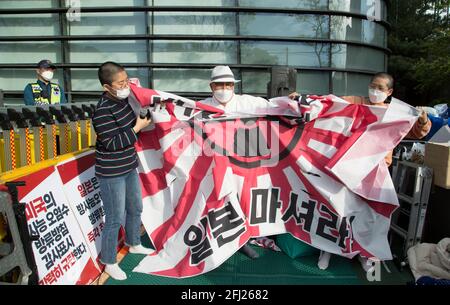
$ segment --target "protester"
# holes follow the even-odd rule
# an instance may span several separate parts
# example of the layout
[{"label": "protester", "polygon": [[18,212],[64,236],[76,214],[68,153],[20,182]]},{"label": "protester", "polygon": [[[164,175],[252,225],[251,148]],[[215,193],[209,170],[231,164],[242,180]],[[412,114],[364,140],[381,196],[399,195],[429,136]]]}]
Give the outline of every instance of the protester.
[{"label": "protester", "polygon": [[[212,71],[210,82],[210,88],[212,92],[212,97],[206,99],[200,102],[204,104],[210,105],[223,110],[226,113],[252,113],[262,109],[281,106],[272,103],[263,98],[246,95],[238,95],[234,93],[235,85],[240,80],[235,80],[234,75],[230,68],[227,66],[216,66]],[[246,244],[239,250],[251,258],[257,258],[260,256],[251,247]],[[299,111],[295,102],[290,105],[284,105],[295,111]],[[260,239],[266,242],[266,239]]]},{"label": "protester", "polygon": [[[240,80],[235,80],[234,75],[230,68],[227,66],[216,66],[212,71],[209,85],[212,92],[212,97],[206,99],[201,101],[202,103],[210,105],[225,111],[225,113],[230,112],[236,112],[244,110],[248,110],[254,107],[266,107],[269,102],[265,99],[248,95],[237,95],[234,93],[235,85]],[[258,253],[246,244],[239,250],[250,258],[257,258],[259,257]]]},{"label": "protester", "polygon": [[[341,97],[350,102],[360,104],[365,104],[381,106],[387,107],[392,99],[396,99],[392,95],[394,91],[394,80],[392,76],[387,73],[381,72],[377,73],[373,76],[369,85],[369,98],[347,96]],[[429,131],[431,127],[431,123],[428,118],[426,111],[421,108],[421,113],[418,120],[410,131],[405,138],[416,139],[422,139]]]},{"label": "protester", "polygon": [[[387,73],[382,72],[374,74],[368,87],[368,97],[356,96],[342,96],[341,98],[351,103],[387,107],[394,97],[392,95],[394,91],[394,80],[392,76]],[[420,139],[427,135],[431,128],[431,123],[426,112],[422,110],[419,118],[413,126],[409,133],[408,133],[405,138]],[[321,251],[318,262],[318,267],[323,270],[327,269],[331,257],[331,253],[323,251]],[[358,256],[358,258],[364,270],[367,271],[371,268],[371,264],[368,263],[368,259]],[[385,160],[387,166],[390,166],[392,162],[392,151],[386,155]],[[298,99],[299,93],[294,92],[288,95],[290,99]]]},{"label": "protester", "polygon": [[[392,76],[387,73],[379,72],[372,77],[368,90],[368,97],[358,96],[342,96],[340,97],[350,103],[388,107],[389,104],[394,97],[392,95],[394,91],[394,80]],[[404,138],[417,139],[421,139],[427,135],[431,128],[431,121],[429,120],[426,112],[422,110],[418,120],[410,131]],[[392,152],[389,152],[385,158],[386,163],[389,167],[392,162]],[[294,99],[299,95],[296,91],[289,95],[290,99]]]},{"label": "protester", "polygon": [[116,259],[119,227],[124,223],[126,243],[130,247],[128,252],[149,255],[153,250],[141,246],[140,236],[142,205],[142,197],[138,174],[136,170],[138,164],[136,151],[134,146],[138,132],[150,124],[150,119],[136,117],[128,101],[130,92],[128,76],[123,66],[113,62],[104,62],[98,70],[98,76],[104,92],[97,106],[93,119],[94,128],[97,134],[95,171],[100,183],[100,187],[105,215],[105,225],[102,236],[101,262],[106,265],[105,272],[117,280],[126,280],[126,275],[117,264]]},{"label": "protester", "polygon": [[255,109],[265,108],[271,106],[267,100],[262,98],[248,95],[238,95],[234,93],[235,83],[241,82],[239,80],[235,80],[234,75],[230,68],[227,66],[216,66],[213,70],[211,75],[210,86],[213,96],[200,102],[225,110],[225,113],[238,112],[250,112]]}]

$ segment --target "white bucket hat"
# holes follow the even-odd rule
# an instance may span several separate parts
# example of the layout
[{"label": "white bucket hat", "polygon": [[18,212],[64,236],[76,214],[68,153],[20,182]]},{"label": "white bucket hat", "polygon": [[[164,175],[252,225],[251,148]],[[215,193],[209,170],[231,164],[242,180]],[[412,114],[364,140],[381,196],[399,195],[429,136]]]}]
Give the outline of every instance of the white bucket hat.
[{"label": "white bucket hat", "polygon": [[241,81],[239,80],[235,80],[234,75],[229,66],[217,66],[212,70],[210,83],[217,82],[231,82],[236,83]]}]

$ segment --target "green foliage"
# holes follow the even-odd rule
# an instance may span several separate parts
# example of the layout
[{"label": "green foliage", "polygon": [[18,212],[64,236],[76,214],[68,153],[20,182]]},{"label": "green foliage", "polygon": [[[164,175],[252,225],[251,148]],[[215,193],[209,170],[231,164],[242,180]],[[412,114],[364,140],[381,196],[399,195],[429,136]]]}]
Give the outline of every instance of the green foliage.
[{"label": "green foliage", "polygon": [[388,41],[388,46],[392,51],[389,61],[388,71],[393,74],[396,81],[396,91],[395,95],[409,103],[416,105],[431,105],[444,102],[450,102],[450,57],[449,0],[439,1],[408,0],[391,1],[389,8],[389,22],[393,25]]}]

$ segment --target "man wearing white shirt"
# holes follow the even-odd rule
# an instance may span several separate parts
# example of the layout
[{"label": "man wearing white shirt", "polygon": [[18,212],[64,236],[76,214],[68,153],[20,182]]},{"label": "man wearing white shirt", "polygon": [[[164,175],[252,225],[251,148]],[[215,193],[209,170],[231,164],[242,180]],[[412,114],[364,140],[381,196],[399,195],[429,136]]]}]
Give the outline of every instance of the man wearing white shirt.
[{"label": "man wearing white shirt", "polygon": [[[239,80],[235,80],[234,75],[230,68],[227,66],[216,66],[213,70],[211,76],[210,87],[214,96],[201,101],[203,103],[223,110],[227,113],[237,113],[241,112],[246,113],[251,113],[258,109],[265,109],[272,106],[268,101],[262,98],[248,95],[238,95],[234,93],[234,89],[235,83],[239,82]],[[250,258],[258,258],[259,256],[256,251],[246,244],[239,250]]]},{"label": "man wearing white shirt", "polygon": [[234,85],[240,81],[235,79],[233,73],[228,66],[216,66],[213,70],[211,76],[210,87],[214,96],[201,101],[202,103],[213,106],[217,108],[222,109],[227,113],[235,113],[237,112],[250,113],[257,109],[264,109],[275,106],[265,99],[248,95],[238,95],[234,93]]},{"label": "man wearing white shirt", "polygon": [[[210,83],[210,87],[212,91],[212,97],[200,101],[201,103],[221,109],[228,114],[234,113],[243,115],[264,114],[270,113],[276,108],[284,113],[291,111],[291,115],[300,113],[300,109],[297,102],[291,100],[287,97],[284,99],[282,98],[275,101],[269,101],[263,98],[246,95],[238,95],[234,93],[235,82],[236,84],[240,80],[235,80],[234,75],[230,68],[227,66],[216,66],[212,71]],[[251,258],[258,258],[259,256],[253,249],[246,244],[239,250],[243,253]]]}]

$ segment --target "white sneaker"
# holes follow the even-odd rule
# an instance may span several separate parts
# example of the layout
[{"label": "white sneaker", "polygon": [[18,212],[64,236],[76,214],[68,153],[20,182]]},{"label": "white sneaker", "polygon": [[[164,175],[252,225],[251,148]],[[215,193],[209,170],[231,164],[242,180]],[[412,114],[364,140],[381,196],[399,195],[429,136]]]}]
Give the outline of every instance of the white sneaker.
[{"label": "white sneaker", "polygon": [[324,270],[325,270],[328,268],[330,259],[331,257],[331,253],[323,251],[321,251],[319,258],[318,265],[319,269]]},{"label": "white sneaker", "polygon": [[129,248],[129,252],[133,254],[139,254],[148,255],[154,252],[154,250],[152,249],[143,247],[140,243],[139,245],[134,246],[130,246]]},{"label": "white sneaker", "polygon": [[108,274],[114,279],[117,280],[126,280],[127,278],[126,273],[119,267],[117,263],[115,264],[106,264],[105,271]]}]

